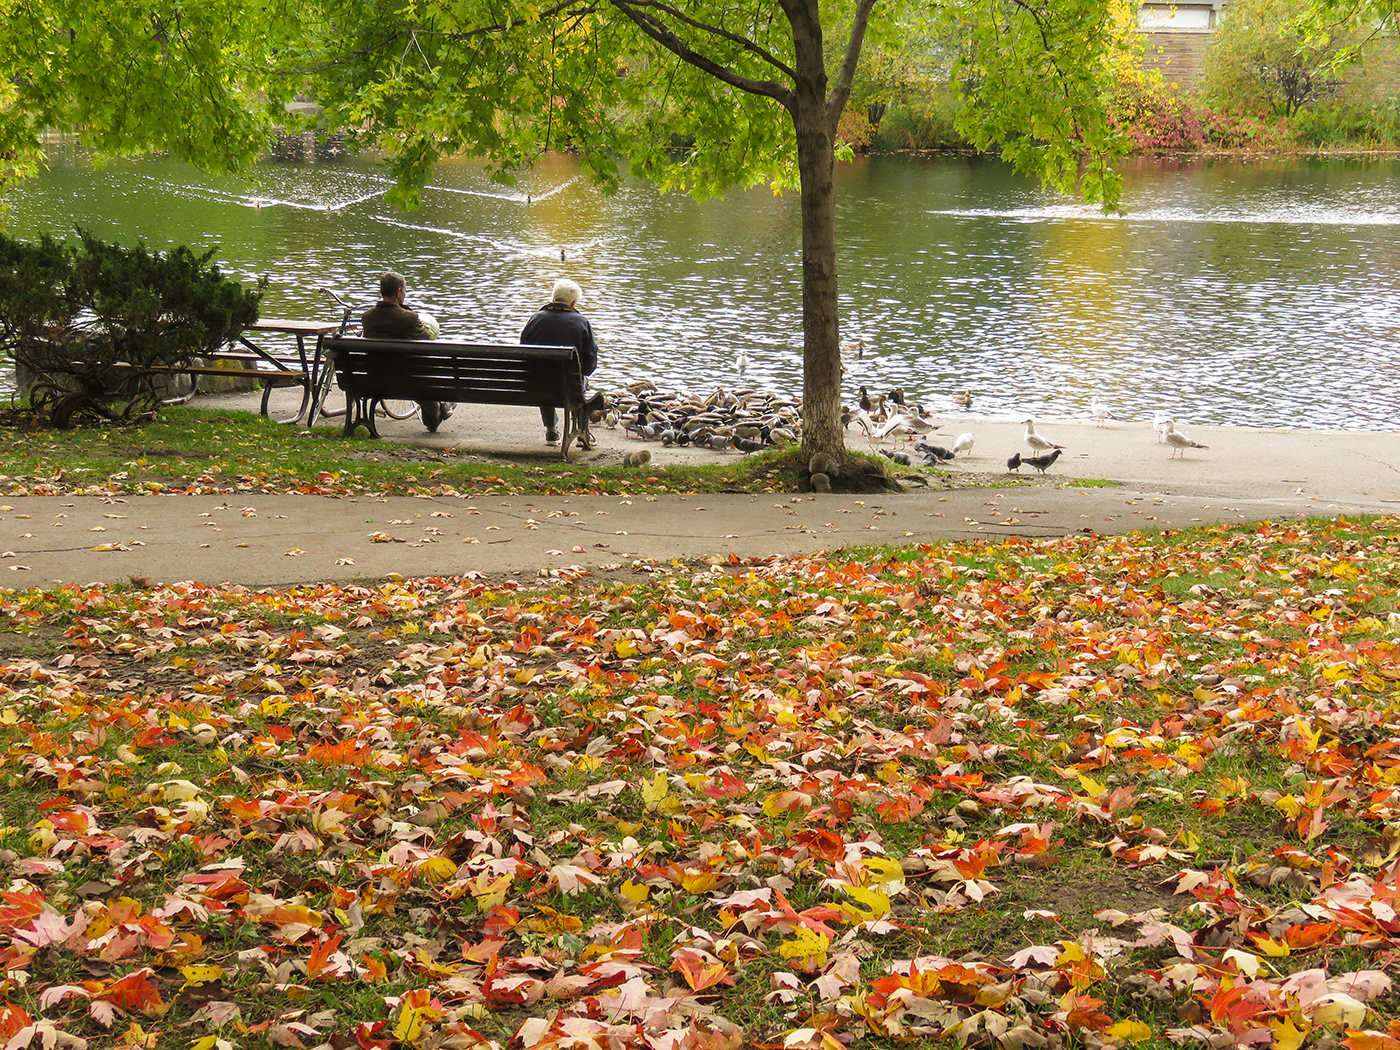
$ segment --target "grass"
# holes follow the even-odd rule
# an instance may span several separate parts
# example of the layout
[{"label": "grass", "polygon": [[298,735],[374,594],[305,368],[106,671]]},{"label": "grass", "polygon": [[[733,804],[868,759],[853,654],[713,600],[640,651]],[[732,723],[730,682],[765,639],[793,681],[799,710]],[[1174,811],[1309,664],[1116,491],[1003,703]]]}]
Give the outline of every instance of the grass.
[{"label": "grass", "polygon": [[[0,415],[0,490],[10,495],[96,493],[175,490],[214,493],[259,492],[401,495],[450,492],[489,494],[640,494],[799,491],[800,481],[793,457],[775,450],[714,465],[673,465],[644,469],[562,463],[475,462],[469,454],[453,448],[427,448],[364,438],[343,438],[336,427],[305,428],[283,425],[250,412],[167,406],[154,421],[128,426],[86,426],[60,432],[40,427],[30,412],[14,409]],[[932,488],[967,487],[969,476],[931,469],[918,472]],[[851,457],[876,476],[888,476],[889,460],[856,452]],[[1036,483],[1030,478],[998,477],[977,482],[988,487],[1014,487]],[[1072,484],[1097,487],[1111,483],[1087,479]]]}]

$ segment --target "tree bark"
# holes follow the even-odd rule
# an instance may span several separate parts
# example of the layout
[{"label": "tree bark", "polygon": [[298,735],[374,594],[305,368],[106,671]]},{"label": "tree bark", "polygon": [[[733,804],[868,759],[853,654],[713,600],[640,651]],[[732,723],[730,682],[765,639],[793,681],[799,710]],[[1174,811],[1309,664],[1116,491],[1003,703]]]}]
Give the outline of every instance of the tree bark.
[{"label": "tree bark", "polygon": [[795,129],[801,196],[804,340],[803,451],[808,463],[817,453],[831,456],[844,465],[846,458],[844,435],[840,422],[840,387],[841,377],[835,223],[834,156],[835,120],[830,117],[819,6],[816,0],[788,0],[783,5],[793,29],[796,75],[790,109]]}]

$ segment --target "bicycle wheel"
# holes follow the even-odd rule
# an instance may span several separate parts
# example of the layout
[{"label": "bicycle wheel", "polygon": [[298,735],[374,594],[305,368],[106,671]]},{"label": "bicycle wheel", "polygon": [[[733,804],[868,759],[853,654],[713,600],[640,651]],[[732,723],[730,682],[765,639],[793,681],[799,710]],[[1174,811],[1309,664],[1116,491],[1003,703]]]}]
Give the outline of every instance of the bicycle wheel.
[{"label": "bicycle wheel", "polygon": [[419,406],[417,402],[397,399],[380,400],[377,405],[377,412],[397,420],[407,419],[419,413]]}]

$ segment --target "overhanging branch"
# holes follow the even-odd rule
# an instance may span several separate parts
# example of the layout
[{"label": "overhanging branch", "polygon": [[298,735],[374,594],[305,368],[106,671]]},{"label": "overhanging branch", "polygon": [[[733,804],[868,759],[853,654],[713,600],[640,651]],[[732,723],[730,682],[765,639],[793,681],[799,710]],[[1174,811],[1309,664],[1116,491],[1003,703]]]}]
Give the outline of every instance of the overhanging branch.
[{"label": "overhanging branch", "polygon": [[796,77],[792,70],[756,44],[735,34],[691,20],[667,5],[650,0],[608,0],[611,4],[633,22],[643,33],[687,63],[721,81],[746,92],[772,98],[790,110],[794,102],[792,90],[777,82],[756,79],[739,74],[688,46],[679,38],[661,17],[646,8],[654,8],[690,26],[734,42],[764,59],[790,77]]}]

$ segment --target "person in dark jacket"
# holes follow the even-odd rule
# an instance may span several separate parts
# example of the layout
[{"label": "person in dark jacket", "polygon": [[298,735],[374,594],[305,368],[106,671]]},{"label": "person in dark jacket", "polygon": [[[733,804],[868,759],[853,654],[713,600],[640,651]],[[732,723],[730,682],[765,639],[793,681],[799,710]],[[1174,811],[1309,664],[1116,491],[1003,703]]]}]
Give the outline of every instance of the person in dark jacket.
[{"label": "person in dark jacket", "polygon": [[[521,345],[571,346],[577,349],[586,391],[589,376],[596,370],[598,355],[597,345],[590,324],[577,308],[581,295],[580,286],[572,280],[559,279],[554,286],[552,300],[534,314],[526,323],[520,337]],[[546,443],[554,444],[560,440],[555,406],[540,406],[541,417],[546,429]],[[603,406],[603,396],[598,392],[585,403],[593,411]]]},{"label": "person in dark jacket", "polygon": [[[416,312],[405,307],[406,283],[402,276],[394,272],[387,272],[380,279],[381,301],[364,312],[361,318],[362,333],[365,338],[397,340],[430,340],[437,338],[436,321],[431,326]],[[421,418],[429,432],[435,432],[440,424],[451,415],[455,406],[452,402],[419,402]]]}]

